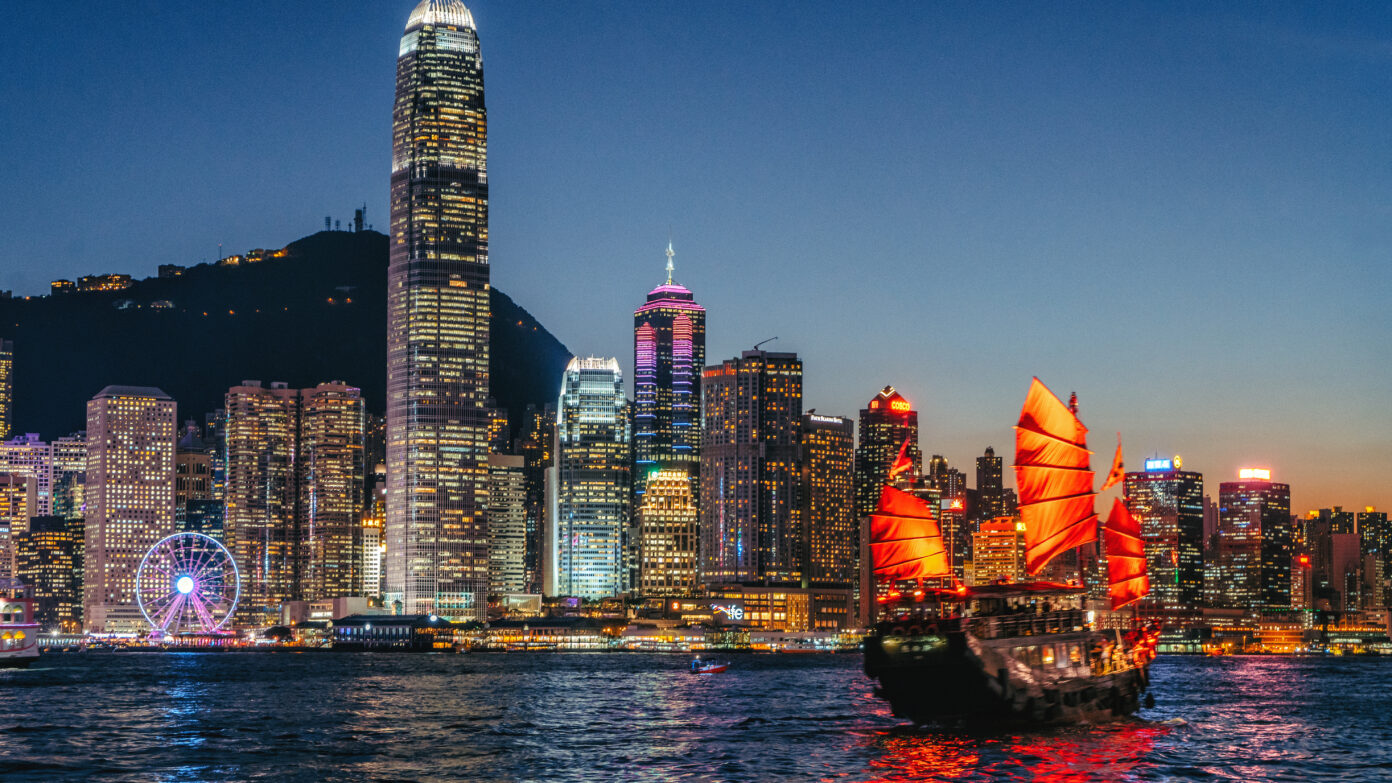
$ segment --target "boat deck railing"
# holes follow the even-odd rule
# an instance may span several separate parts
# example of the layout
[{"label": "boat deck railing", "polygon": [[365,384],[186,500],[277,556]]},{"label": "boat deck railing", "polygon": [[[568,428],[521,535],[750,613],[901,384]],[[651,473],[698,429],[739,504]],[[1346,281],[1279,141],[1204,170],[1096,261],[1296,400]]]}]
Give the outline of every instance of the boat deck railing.
[{"label": "boat deck railing", "polygon": [[1076,632],[1086,630],[1084,613],[1080,610],[1065,610],[1034,614],[1009,614],[996,616],[968,618],[968,629],[976,638],[990,639]]}]

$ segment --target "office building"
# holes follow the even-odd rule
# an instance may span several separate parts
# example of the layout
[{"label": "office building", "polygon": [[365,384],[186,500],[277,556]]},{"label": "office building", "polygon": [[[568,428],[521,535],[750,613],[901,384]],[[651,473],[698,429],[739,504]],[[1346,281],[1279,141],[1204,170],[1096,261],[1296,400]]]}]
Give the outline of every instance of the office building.
[{"label": "office building", "polygon": [[1281,609],[1290,607],[1292,540],[1289,485],[1272,481],[1270,470],[1245,468],[1239,470],[1239,481],[1220,484],[1217,576],[1220,591],[1217,596],[1225,607],[1247,609]]},{"label": "office building", "polygon": [[1005,506],[1003,479],[1003,459],[995,455],[994,449],[988,446],[982,457],[977,458],[976,476],[977,482],[977,505],[972,516],[979,520],[987,520],[1008,515]]},{"label": "office building", "polygon": [[854,471],[855,444],[852,419],[820,415],[810,412],[803,415],[800,439],[800,474],[798,527],[800,536],[800,569],[804,586],[832,584],[848,586],[858,582],[859,566],[859,521],[855,512]]},{"label": "office building", "polygon": [[865,519],[875,510],[882,486],[886,483],[890,469],[907,439],[909,444],[906,454],[912,465],[912,469],[901,474],[897,483],[904,489],[922,473],[923,463],[919,443],[918,415],[910,403],[892,386],[885,386],[859,413],[859,444],[856,450],[855,481],[856,519]]},{"label": "office building", "polygon": [[8,438],[14,422],[13,401],[14,369],[14,346],[12,341],[0,338],[0,440]]},{"label": "office building", "polygon": [[555,515],[552,526],[555,558],[554,594],[591,599],[607,598],[625,593],[631,588],[631,571],[637,556],[630,551],[632,444],[628,404],[617,359],[573,358],[565,370],[558,406]]},{"label": "office building", "polygon": [[0,582],[15,576],[15,540],[27,530],[29,519],[32,515],[30,501],[32,479],[22,475],[7,473],[0,473]]},{"label": "office building", "polygon": [[526,520],[525,457],[494,453],[489,459],[490,494],[487,510],[490,571],[489,593],[494,596],[526,592],[525,568]]},{"label": "office building", "polygon": [[691,595],[698,586],[698,519],[690,474],[685,467],[657,469],[649,479],[648,488],[637,510],[639,532],[640,568],[639,594],[643,596]]},{"label": "office building", "polygon": [[81,631],[84,521],[79,518],[37,516],[30,519],[26,530],[15,537],[15,578],[31,589],[35,603],[35,619],[45,632],[77,633]]},{"label": "office building", "polygon": [[1204,590],[1203,541],[1203,474],[1183,470],[1180,457],[1170,458],[1145,459],[1143,471],[1125,473],[1123,486],[1125,502],[1132,515],[1140,524],[1150,582],[1150,593],[1146,600],[1148,606],[1171,612],[1194,612],[1202,607]]},{"label": "office building", "polygon": [[386,454],[387,458],[387,602],[400,602],[405,615],[436,615],[454,620],[484,620],[489,571],[485,509],[488,501],[488,430],[490,298],[488,240],[487,128],[482,62],[477,31],[470,11],[459,0],[422,0],[409,15],[399,48],[393,121],[388,299]]},{"label": "office building", "polygon": [[999,582],[1017,582],[1026,580],[1025,562],[1024,523],[1010,516],[981,521],[972,535],[972,558],[966,572],[966,582],[971,585],[984,585]]},{"label": "office building", "polygon": [[135,598],[135,576],[143,556],[157,541],[174,532],[174,468],[177,430],[176,401],[154,387],[107,386],[87,403],[86,508],[84,541],[83,628],[97,632],[136,632],[147,629]]},{"label": "office building", "polygon": [[670,242],[667,249],[667,280],[648,293],[647,301],[634,312],[634,470],[635,502],[640,504],[650,475],[658,469],[683,469],[693,478],[693,489],[698,489],[701,436],[701,387],[700,372],[705,362],[705,309],[695,302],[692,292],[674,281],[673,249]]},{"label": "office building", "polygon": [[795,526],[802,409],[802,363],[795,354],[753,350],[704,370],[702,396],[704,433],[701,459],[700,500],[702,582],[708,584],[760,581],[785,582],[801,580],[797,555],[800,538]]},{"label": "office building", "polygon": [[553,403],[540,408],[529,404],[524,413],[522,428],[514,444],[513,453],[524,457],[524,476],[526,539],[524,559],[526,593],[542,593],[543,534],[549,509],[546,499],[546,471],[553,467],[556,436],[556,412]]},{"label": "office building", "polygon": [[360,390],[338,380],[301,390],[298,438],[296,451],[298,495],[298,536],[303,564],[298,593],[303,600],[321,600],[363,595],[361,518],[366,492],[366,412]]}]

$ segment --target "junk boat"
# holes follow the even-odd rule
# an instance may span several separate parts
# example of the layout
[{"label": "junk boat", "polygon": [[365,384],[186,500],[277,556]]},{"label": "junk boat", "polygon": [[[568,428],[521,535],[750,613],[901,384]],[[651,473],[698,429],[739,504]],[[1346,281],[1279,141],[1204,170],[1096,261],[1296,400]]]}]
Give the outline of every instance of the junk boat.
[{"label": "junk boat", "polygon": [[12,580],[0,580],[0,668],[25,668],[39,657],[38,639],[39,625],[33,621],[33,600],[22,584]]},{"label": "junk boat", "polygon": [[[939,588],[922,588],[922,579],[952,580],[951,566],[935,516],[924,500],[892,485],[897,475],[912,468],[903,448],[871,518],[870,546],[875,576],[892,587],[881,600],[880,620],[865,641],[865,672],[879,683],[875,693],[888,701],[895,715],[919,723],[1034,725],[1105,721],[1134,713],[1148,697],[1148,669],[1161,629],[1132,620],[1130,630],[1098,628],[1087,606],[1087,589],[1081,585],[1042,581]],[[1025,542],[1026,573],[1037,574],[1055,556],[1099,539],[1085,429],[1076,416],[1076,397],[1067,407],[1035,377],[1018,424],[1015,467]],[[1149,589],[1139,524],[1118,499],[1101,528],[1106,551],[1111,610],[1115,611],[1144,597]],[[1122,480],[1121,443],[1103,490]],[[912,579],[920,586],[895,589]]]}]

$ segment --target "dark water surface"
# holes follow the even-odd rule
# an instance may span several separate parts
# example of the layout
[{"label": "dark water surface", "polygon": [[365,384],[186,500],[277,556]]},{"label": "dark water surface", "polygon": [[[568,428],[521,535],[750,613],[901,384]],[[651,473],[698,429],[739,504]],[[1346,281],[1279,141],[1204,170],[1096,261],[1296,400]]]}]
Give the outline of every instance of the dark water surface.
[{"label": "dark water surface", "polygon": [[600,780],[630,781],[911,780],[1392,780],[1392,659],[1161,658],[1152,669],[1157,706],[1135,720],[1103,726],[995,736],[908,729],[872,696],[857,655],[735,656],[728,674],[700,678],[687,673],[685,656],[556,654],[435,656],[375,654],[120,654],[50,655],[27,671],[0,671],[0,778],[7,780],[227,781]]}]

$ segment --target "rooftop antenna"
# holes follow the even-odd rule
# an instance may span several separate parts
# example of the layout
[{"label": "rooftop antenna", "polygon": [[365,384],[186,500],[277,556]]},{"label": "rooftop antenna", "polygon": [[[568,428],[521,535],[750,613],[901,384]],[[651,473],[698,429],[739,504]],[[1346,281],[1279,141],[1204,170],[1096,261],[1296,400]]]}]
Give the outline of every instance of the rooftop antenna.
[{"label": "rooftop antenna", "polygon": [[760,346],[778,339],[779,337],[775,336],[759,342],[754,345],[753,350],[757,351],[760,350]]},{"label": "rooftop antenna", "polygon": [[674,261],[674,251],[671,240],[669,235],[669,242],[665,252],[667,259],[666,267],[667,277],[666,285],[673,285]]}]

